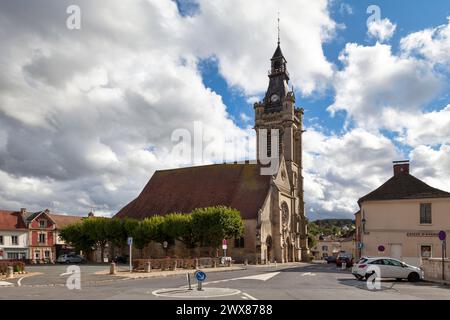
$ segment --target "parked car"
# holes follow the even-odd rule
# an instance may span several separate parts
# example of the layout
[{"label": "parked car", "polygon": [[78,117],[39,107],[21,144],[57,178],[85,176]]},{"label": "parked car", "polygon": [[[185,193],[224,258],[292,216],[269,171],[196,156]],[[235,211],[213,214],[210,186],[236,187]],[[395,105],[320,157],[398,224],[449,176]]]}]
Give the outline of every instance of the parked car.
[{"label": "parked car", "polygon": [[343,253],[339,254],[336,260],[336,265],[340,268],[345,261],[347,267],[351,267],[353,264],[354,260],[352,255],[347,253]]},{"label": "parked car", "polygon": [[379,278],[394,278],[398,280],[406,279],[411,282],[421,281],[424,277],[424,273],[421,268],[406,264],[406,263],[390,257],[363,257],[352,267],[352,274],[359,280],[367,279],[376,272],[376,267],[378,267],[380,271]]},{"label": "parked car", "polygon": [[85,261],[85,260],[82,256],[75,254],[66,254],[59,256],[55,262],[63,264],[61,263],[71,264],[71,263],[75,264],[80,263],[84,263]]},{"label": "parked car", "polygon": [[328,256],[326,257],[325,258],[325,262],[326,260],[328,264],[332,263],[336,263],[336,257],[334,256]]},{"label": "parked car", "polygon": [[121,255],[116,255],[113,260],[114,263],[121,263],[126,264],[128,261],[128,255],[125,256]]}]

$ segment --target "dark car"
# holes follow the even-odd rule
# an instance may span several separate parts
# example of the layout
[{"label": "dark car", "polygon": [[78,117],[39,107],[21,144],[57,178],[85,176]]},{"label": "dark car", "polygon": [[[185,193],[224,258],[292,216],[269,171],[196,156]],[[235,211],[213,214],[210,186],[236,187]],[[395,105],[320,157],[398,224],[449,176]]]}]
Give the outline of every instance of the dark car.
[{"label": "dark car", "polygon": [[342,266],[343,263],[345,263],[347,268],[352,266],[354,261],[352,256],[348,254],[339,254],[336,260],[336,264],[338,267]]},{"label": "dark car", "polygon": [[121,263],[126,264],[128,261],[128,256],[118,255],[116,255],[113,260],[114,263]]},{"label": "dark car", "polygon": [[325,258],[325,262],[326,260],[328,264],[332,263],[336,263],[336,257],[334,256],[328,256],[326,257]]}]

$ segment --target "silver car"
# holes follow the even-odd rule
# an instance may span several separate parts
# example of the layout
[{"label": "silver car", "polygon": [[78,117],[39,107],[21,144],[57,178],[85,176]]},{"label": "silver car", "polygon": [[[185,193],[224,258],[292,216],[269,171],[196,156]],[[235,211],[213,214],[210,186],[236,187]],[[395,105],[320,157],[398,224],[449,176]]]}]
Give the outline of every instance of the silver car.
[{"label": "silver car", "polygon": [[359,280],[368,279],[371,275],[376,274],[380,278],[394,278],[398,280],[405,279],[411,282],[415,282],[424,279],[424,273],[422,269],[405,263],[396,259],[389,257],[364,257],[352,266],[352,274]]},{"label": "silver car", "polygon": [[63,263],[67,264],[71,264],[84,263],[85,261],[83,257],[79,255],[73,254],[66,254],[59,256],[56,261],[58,263],[64,264]]}]

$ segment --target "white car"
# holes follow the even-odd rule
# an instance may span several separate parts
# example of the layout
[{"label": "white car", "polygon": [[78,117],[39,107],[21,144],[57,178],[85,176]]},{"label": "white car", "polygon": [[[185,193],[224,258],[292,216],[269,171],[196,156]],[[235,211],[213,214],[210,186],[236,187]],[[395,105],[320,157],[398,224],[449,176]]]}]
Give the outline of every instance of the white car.
[{"label": "white car", "polygon": [[359,280],[367,279],[379,269],[379,274],[376,275],[380,278],[394,278],[398,280],[405,279],[411,282],[415,282],[424,279],[424,274],[422,269],[405,263],[396,259],[388,257],[364,257],[352,266],[352,274]]}]

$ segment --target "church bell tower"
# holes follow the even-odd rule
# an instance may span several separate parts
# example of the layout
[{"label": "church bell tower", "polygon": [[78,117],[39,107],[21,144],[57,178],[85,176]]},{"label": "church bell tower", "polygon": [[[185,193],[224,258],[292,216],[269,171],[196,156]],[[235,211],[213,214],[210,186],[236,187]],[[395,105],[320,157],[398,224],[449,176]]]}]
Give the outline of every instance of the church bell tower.
[{"label": "church bell tower", "polygon": [[[263,152],[264,158],[273,158],[278,156],[280,160],[284,158],[291,188],[291,192],[290,196],[293,200],[291,218],[292,223],[290,239],[295,239],[295,245],[303,260],[307,260],[307,241],[306,220],[304,212],[304,195],[302,169],[302,137],[303,129],[302,125],[304,110],[295,106],[296,99],[293,88],[289,89],[289,83],[290,77],[287,68],[287,61],[281,49],[279,36],[278,38],[278,44],[274,53],[271,59],[271,66],[268,74],[269,80],[269,84],[263,100],[254,104],[255,116],[255,127],[257,138],[257,157],[258,161],[264,164],[260,155],[261,147]],[[273,129],[277,130],[278,134],[278,140],[272,139]]]}]

